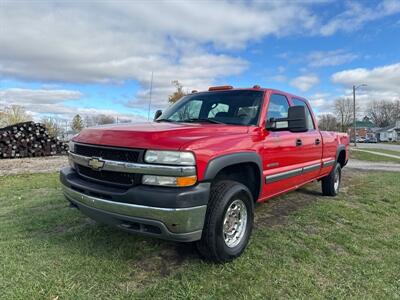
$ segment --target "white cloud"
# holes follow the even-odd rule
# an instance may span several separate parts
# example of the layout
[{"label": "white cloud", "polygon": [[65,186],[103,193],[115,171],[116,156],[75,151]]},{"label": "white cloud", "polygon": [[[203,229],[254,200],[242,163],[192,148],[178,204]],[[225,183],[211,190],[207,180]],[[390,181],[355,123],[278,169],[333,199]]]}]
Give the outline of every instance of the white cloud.
[{"label": "white cloud", "polygon": [[317,116],[325,113],[331,113],[333,110],[333,105],[331,97],[331,94],[327,93],[316,93],[307,98],[308,99],[313,109]]},{"label": "white cloud", "polygon": [[329,51],[316,51],[312,52],[306,57],[309,62],[309,67],[318,67],[335,66],[347,63],[352,61],[357,58],[357,55],[353,53],[347,52],[341,49],[337,50]]},{"label": "white cloud", "polygon": [[332,81],[345,87],[342,96],[352,97],[352,86],[354,85],[367,84],[368,85],[357,90],[356,95],[356,99],[362,110],[365,111],[369,103],[374,100],[396,100],[400,99],[400,63],[390,65],[382,66],[371,69],[361,68],[352,69],[334,73],[331,77]]},{"label": "white cloud", "polygon": [[292,80],[291,80],[290,84],[298,89],[303,92],[310,90],[313,87],[317,84],[319,83],[319,79],[316,75],[312,74],[305,74],[307,75],[302,75],[297,77]]},{"label": "white cloud", "polygon": [[225,49],[239,49],[245,47],[248,42],[258,40],[267,35],[281,36],[313,27],[317,21],[309,9],[308,5],[289,1],[285,3],[254,1],[249,2],[213,1],[170,2],[156,1],[122,1],[117,2],[97,1],[75,3],[43,1],[37,2],[3,2],[0,17],[3,30],[0,31],[0,75],[6,78],[41,81],[48,83],[66,82],[81,83],[116,83],[132,80],[138,81],[141,87],[136,99],[132,100],[129,105],[139,106],[146,92],[151,71],[154,71],[154,94],[155,104],[164,103],[172,89],[171,80],[179,79],[188,89],[198,89],[206,87],[222,77],[240,74],[247,66],[247,62],[239,57],[221,54]]},{"label": "white cloud", "polygon": [[0,108],[5,106],[14,105],[18,105],[23,106],[34,119],[38,121],[45,116],[51,116],[56,118],[59,120],[71,120],[75,114],[80,114],[83,116],[101,114],[111,115],[115,117],[137,121],[144,121],[143,117],[137,114],[121,113],[114,110],[106,109],[84,108],[79,108],[66,105],[66,101],[72,101],[79,100],[82,96],[81,92],[72,90],[36,89],[9,88],[7,89],[0,90]]},{"label": "white cloud", "polygon": [[39,89],[30,89],[12,88],[0,90],[0,104],[3,103],[3,105],[14,104],[22,105],[25,104],[54,104],[62,102],[68,100],[77,100],[82,96],[81,92],[72,90],[67,90],[59,89],[61,90]]},{"label": "white cloud", "polygon": [[342,84],[347,87],[351,87],[353,85],[364,84],[368,85],[367,89],[373,91],[377,91],[386,93],[389,92],[396,95],[400,95],[400,63],[378,67],[372,69],[360,68],[347,70],[339,72],[333,74],[331,78],[334,83]]},{"label": "white cloud", "polygon": [[277,75],[269,77],[269,79],[270,79],[276,82],[282,83],[287,81],[287,77],[284,75],[278,74],[280,75]]},{"label": "white cloud", "polygon": [[367,1],[359,2],[345,2],[347,7],[345,11],[335,16],[330,20],[317,29],[316,33],[325,36],[329,36],[339,31],[350,32],[358,30],[363,27],[366,23],[380,19],[384,17],[400,13],[400,1],[396,0],[385,0],[372,7],[367,6],[368,2]]},{"label": "white cloud", "polygon": [[[205,55],[213,60],[217,68],[221,59],[223,65],[227,57],[207,53],[202,46],[210,43],[218,48],[241,48],[250,40],[256,40],[268,34],[280,35],[293,29],[294,24],[310,17],[309,12],[298,4],[288,4],[283,7],[276,4],[231,2],[225,1],[163,2],[155,1],[115,2],[96,1],[96,2],[73,4],[66,2],[42,2],[17,2],[3,4],[0,14],[3,29],[0,36],[0,57],[2,61],[0,71],[3,75],[38,80],[55,80],[73,82],[108,82],[132,79],[138,80],[142,83],[148,79],[150,71],[154,69],[157,73],[168,72],[173,73],[173,69],[190,59],[192,67],[197,67],[198,60]],[[218,75],[207,69],[208,77],[212,80]],[[233,65],[236,58],[230,57]],[[227,70],[223,75],[231,74]]]},{"label": "white cloud", "polygon": [[[345,12],[334,17],[327,23],[313,11],[313,5],[324,1],[224,1],[99,1],[81,2],[53,1],[11,1],[2,3],[0,13],[1,26],[0,35],[0,77],[13,79],[41,81],[51,85],[68,82],[79,83],[118,83],[130,80],[138,81],[140,87],[139,92],[127,103],[131,107],[143,107],[147,104],[150,73],[154,71],[153,105],[155,109],[165,106],[167,95],[172,92],[171,80],[178,80],[188,89],[203,89],[227,76],[238,75],[248,67],[248,61],[233,54],[235,50],[244,48],[250,41],[257,41],[269,35],[280,36],[295,34],[316,34],[329,35],[347,28],[359,28],[367,22],[399,11],[398,1],[386,1],[372,8],[365,7],[360,4],[349,4]],[[305,75],[294,79],[292,84],[305,92],[318,82],[318,77]],[[345,53],[337,53],[336,62],[352,59]],[[283,80],[284,68],[277,68],[281,77],[276,79]],[[320,59],[319,66],[328,64]],[[51,109],[36,102],[41,105],[43,110]],[[66,109],[61,106],[56,109]]]}]

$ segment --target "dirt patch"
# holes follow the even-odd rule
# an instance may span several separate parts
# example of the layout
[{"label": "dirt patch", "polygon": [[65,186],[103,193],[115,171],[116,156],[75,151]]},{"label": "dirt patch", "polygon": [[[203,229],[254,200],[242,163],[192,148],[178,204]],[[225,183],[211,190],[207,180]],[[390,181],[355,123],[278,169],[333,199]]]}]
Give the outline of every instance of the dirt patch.
[{"label": "dirt patch", "polygon": [[0,176],[13,175],[31,173],[47,173],[59,171],[64,166],[68,165],[68,160],[67,156],[50,156],[48,157],[41,157],[14,159],[0,159]]},{"label": "dirt patch", "polygon": [[[326,200],[327,198],[322,196],[321,187],[321,183],[317,181],[306,185],[292,192],[270,199],[266,203],[256,204],[254,228],[256,228],[280,226],[286,224],[289,216],[295,212],[304,208],[318,201]],[[341,192],[348,193],[348,188],[347,184],[354,178],[359,171],[348,169],[344,169],[342,175],[342,183]]]},{"label": "dirt patch", "polygon": [[184,266],[186,264],[195,260],[199,260],[194,243],[183,243],[179,244],[169,243],[164,246],[165,248],[157,252],[151,254],[138,260],[132,260],[130,263],[132,267],[131,277],[129,281],[121,285],[121,287],[127,290],[137,290],[154,283],[161,278],[167,277],[173,272]]},{"label": "dirt patch", "polygon": [[289,216],[296,211],[308,206],[322,198],[321,193],[316,191],[316,183],[311,184],[314,189],[311,189],[309,186],[301,188],[295,191],[279,197],[274,198],[270,200],[266,203],[262,203],[257,205],[255,213],[255,228],[272,227],[286,224]]}]

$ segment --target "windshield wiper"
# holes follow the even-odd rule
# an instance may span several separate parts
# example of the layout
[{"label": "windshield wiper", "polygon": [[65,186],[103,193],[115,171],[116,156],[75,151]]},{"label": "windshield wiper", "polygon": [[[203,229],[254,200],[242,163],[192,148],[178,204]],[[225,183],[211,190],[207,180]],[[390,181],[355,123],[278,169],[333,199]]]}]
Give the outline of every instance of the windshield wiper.
[{"label": "windshield wiper", "polygon": [[181,122],[207,122],[215,124],[225,124],[225,123],[212,119],[195,118],[190,118],[192,119],[186,119],[178,121]]},{"label": "windshield wiper", "polygon": [[160,119],[156,120],[156,122],[176,122],[176,121],[168,119]]}]

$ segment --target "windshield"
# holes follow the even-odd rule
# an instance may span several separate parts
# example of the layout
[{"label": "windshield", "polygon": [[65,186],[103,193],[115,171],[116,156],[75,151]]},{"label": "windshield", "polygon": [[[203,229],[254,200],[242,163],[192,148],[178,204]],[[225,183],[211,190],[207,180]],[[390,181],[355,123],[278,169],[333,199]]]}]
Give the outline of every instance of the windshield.
[{"label": "windshield", "polygon": [[208,92],[191,94],[184,97],[178,101],[164,112],[156,121],[189,122],[200,122],[219,123],[239,125],[257,125],[263,97],[263,91],[243,90],[236,90],[232,91],[228,91]]}]

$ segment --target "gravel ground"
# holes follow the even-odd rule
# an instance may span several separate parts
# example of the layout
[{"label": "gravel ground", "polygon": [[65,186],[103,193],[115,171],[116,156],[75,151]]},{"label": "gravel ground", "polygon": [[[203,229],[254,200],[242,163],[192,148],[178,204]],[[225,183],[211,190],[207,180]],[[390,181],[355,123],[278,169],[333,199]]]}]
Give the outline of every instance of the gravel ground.
[{"label": "gravel ground", "polygon": [[[369,148],[380,149],[396,151],[400,151],[400,145],[396,144],[382,143],[357,143],[357,148],[367,149]],[[351,142],[351,147],[354,148],[352,145],[353,145]]]},{"label": "gravel ground", "polygon": [[49,156],[47,157],[24,158],[20,159],[0,159],[0,176],[20,174],[27,173],[46,173],[59,171],[62,167],[68,165],[68,161],[67,156]]},{"label": "gravel ground", "polygon": [[400,164],[392,163],[376,162],[364,161],[352,159],[350,159],[346,167],[346,168],[350,168],[364,170],[388,171],[395,172],[400,172]]}]

